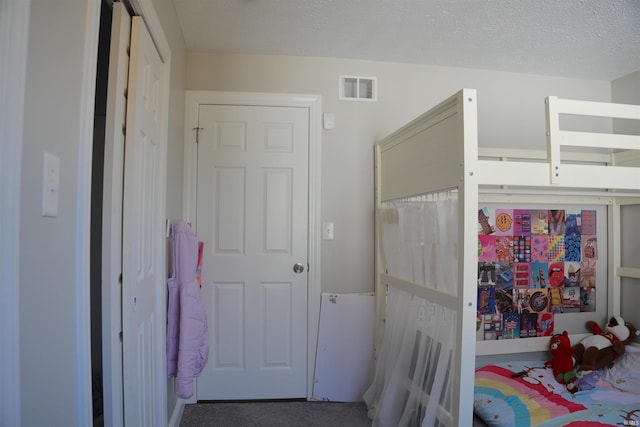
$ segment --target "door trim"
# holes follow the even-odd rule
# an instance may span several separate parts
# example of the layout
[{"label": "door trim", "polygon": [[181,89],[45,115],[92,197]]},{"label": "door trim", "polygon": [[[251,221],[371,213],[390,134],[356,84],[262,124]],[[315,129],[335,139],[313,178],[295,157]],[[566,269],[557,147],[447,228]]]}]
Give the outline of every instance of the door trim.
[{"label": "door trim", "polygon": [[154,42],[162,60],[165,64],[169,64],[171,57],[171,49],[158,16],[152,0],[128,0],[128,1],[136,15],[138,15],[142,17],[149,32]]},{"label": "door trim", "polygon": [[23,121],[30,8],[30,0],[7,0],[0,4],[0,52],[2,67],[0,67],[0,139],[3,145],[0,157],[0,200],[4,200],[0,207],[0,234],[4,237],[0,241],[0,340],[3,344],[0,348],[0,377],[2,381],[0,388],[0,425],[21,425],[19,318],[19,249],[20,198]]},{"label": "door trim", "polygon": [[198,118],[199,106],[204,104],[300,107],[309,109],[309,176],[308,245],[309,263],[307,315],[308,340],[307,345],[307,399],[311,399],[312,395],[320,311],[321,283],[320,219],[321,209],[321,95],[311,95],[232,92],[204,91],[186,91],[184,166],[183,219],[195,223],[196,217],[197,167],[197,149],[195,128],[198,128]]},{"label": "door trim", "polygon": [[102,323],[103,408],[105,425],[120,427],[124,425],[124,406],[122,341],[120,335],[122,328],[122,288],[120,278],[122,270],[122,215],[124,164],[124,136],[122,129],[126,120],[126,89],[128,84],[127,71],[129,67],[129,55],[127,51],[130,43],[131,25],[132,19],[123,3],[115,1],[112,8],[111,37],[109,59],[105,132],[102,215],[102,257],[101,261]]},{"label": "door trim", "polygon": [[86,25],[87,31],[84,45],[83,78],[81,84],[81,99],[79,119],[78,142],[76,194],[75,264],[75,294],[76,338],[77,380],[76,399],[78,403],[77,414],[79,425],[91,425],[93,419],[92,404],[90,292],[90,254],[91,192],[95,90],[96,84],[97,62],[101,5],[100,1],[87,2]]}]

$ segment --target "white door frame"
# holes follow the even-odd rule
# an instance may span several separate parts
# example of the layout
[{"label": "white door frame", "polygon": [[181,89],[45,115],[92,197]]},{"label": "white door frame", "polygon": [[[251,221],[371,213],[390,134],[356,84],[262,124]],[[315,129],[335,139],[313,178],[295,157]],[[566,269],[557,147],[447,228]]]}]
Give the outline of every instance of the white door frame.
[{"label": "white door frame", "polygon": [[320,217],[321,209],[321,96],[314,95],[201,91],[186,91],[184,171],[184,205],[183,218],[187,221],[195,222],[196,218],[197,147],[195,130],[198,126],[199,106],[203,104],[296,107],[309,108],[309,202],[308,243],[309,265],[307,316],[308,320],[307,367],[307,399],[312,398],[315,361],[319,322],[321,287]]},{"label": "white door frame", "polygon": [[30,8],[30,0],[5,0],[0,3],[0,61],[3,65],[0,69],[0,159],[0,233],[0,317],[0,376],[0,425],[21,425],[19,330],[19,256],[20,195],[23,121]]}]

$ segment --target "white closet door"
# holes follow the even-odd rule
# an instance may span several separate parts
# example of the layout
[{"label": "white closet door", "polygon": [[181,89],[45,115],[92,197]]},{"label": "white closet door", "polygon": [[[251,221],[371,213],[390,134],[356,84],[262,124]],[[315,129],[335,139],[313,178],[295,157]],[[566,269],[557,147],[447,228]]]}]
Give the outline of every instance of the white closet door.
[{"label": "white closet door", "polygon": [[123,425],[122,338],[122,287],[121,283],[122,263],[122,214],[124,151],[124,130],[126,121],[127,92],[129,60],[129,47],[131,32],[131,18],[122,3],[116,1],[113,6],[105,130],[102,237],[102,326],[104,408],[105,425],[117,427]]},{"label": "white closet door", "polygon": [[141,18],[133,17],[125,147],[123,223],[123,369],[125,426],[155,426],[164,424],[166,416],[166,407],[161,407],[164,400],[161,389],[166,388],[165,367],[163,363],[163,336],[165,329],[161,292],[166,293],[166,276],[164,211],[166,141],[164,126],[163,102],[166,75],[163,63]]}]

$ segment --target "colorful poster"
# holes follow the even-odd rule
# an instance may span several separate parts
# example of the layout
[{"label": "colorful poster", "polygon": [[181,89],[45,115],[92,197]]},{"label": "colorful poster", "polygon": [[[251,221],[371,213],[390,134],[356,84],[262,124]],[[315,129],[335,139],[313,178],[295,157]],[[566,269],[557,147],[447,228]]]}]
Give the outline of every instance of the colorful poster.
[{"label": "colorful poster", "polygon": [[556,262],[552,263],[549,263],[548,269],[549,287],[555,287],[562,286],[564,282],[564,262]]},{"label": "colorful poster", "polygon": [[533,209],[519,209],[497,208],[493,210],[486,207],[478,210],[478,297],[478,339],[503,339],[534,336],[548,336],[553,334],[555,313],[595,312],[596,304],[596,263],[598,259],[598,248],[595,210]]},{"label": "colorful poster", "polygon": [[554,313],[539,313],[538,316],[537,334],[539,338],[540,337],[552,336],[554,332]]},{"label": "colorful poster", "polygon": [[514,306],[514,311],[521,314],[527,312],[531,312],[529,300],[530,297],[528,289],[515,289],[513,294]]},{"label": "colorful poster", "polygon": [[496,236],[492,234],[490,235],[478,235],[478,262],[496,262]]},{"label": "colorful poster", "polygon": [[548,227],[548,210],[531,210],[532,226],[532,234],[535,235],[545,235],[545,236],[549,234]]},{"label": "colorful poster", "polygon": [[505,313],[514,311],[514,298],[512,289],[508,289],[508,290],[496,288],[495,297],[496,295],[495,303],[496,313]]},{"label": "colorful poster", "polygon": [[580,288],[580,297],[581,301],[580,308],[580,312],[596,312],[596,288],[590,287],[588,288]]},{"label": "colorful poster", "polygon": [[563,295],[563,313],[571,313],[580,312],[580,305],[581,301],[580,296],[581,292],[579,287],[565,287]]},{"label": "colorful poster", "polygon": [[580,287],[596,287],[596,261],[591,259],[584,259],[581,262]]},{"label": "colorful poster", "polygon": [[513,236],[514,232],[513,225],[514,227],[513,210],[511,209],[496,209],[496,216],[495,229],[496,235],[501,236]]},{"label": "colorful poster", "polygon": [[503,236],[497,235],[495,243],[496,257],[496,261],[502,263],[511,263],[513,259],[513,236]]},{"label": "colorful poster", "polygon": [[526,236],[530,236],[531,234],[532,221],[531,220],[531,210],[514,209],[514,235]]},{"label": "colorful poster", "polygon": [[574,213],[566,212],[565,229],[565,236],[580,236],[582,233],[582,229],[581,212]]},{"label": "colorful poster", "polygon": [[547,289],[529,289],[529,298],[528,302],[529,308],[531,312],[539,313],[543,313],[548,312],[549,308],[549,295]]},{"label": "colorful poster", "polygon": [[564,268],[565,278],[563,283],[565,287],[580,287],[581,268],[581,264],[578,262],[565,262]]},{"label": "colorful poster", "polygon": [[507,263],[496,263],[495,265],[496,283],[498,288],[503,289],[512,289],[513,287],[514,276],[513,271],[513,264]]},{"label": "colorful poster", "polygon": [[560,236],[565,234],[565,210],[548,210],[548,221],[549,235],[554,236]]},{"label": "colorful poster", "polygon": [[531,288],[547,288],[549,283],[548,276],[548,262],[537,262],[531,264]]},{"label": "colorful poster", "polygon": [[478,286],[496,285],[496,268],[495,264],[488,262],[478,262]]},{"label": "colorful poster", "polygon": [[582,259],[593,260],[598,260],[598,249],[597,240],[596,236],[592,235],[581,235],[581,247]]},{"label": "colorful poster", "polygon": [[492,286],[482,286],[478,288],[477,310],[481,315],[495,313],[495,288]]},{"label": "colorful poster", "polygon": [[514,339],[520,337],[520,314],[516,313],[504,313],[502,316],[502,339]]},{"label": "colorful poster", "polygon": [[487,235],[495,233],[494,226],[490,222],[490,214],[488,208],[485,207],[478,210],[478,216],[479,230],[478,234],[483,235]]},{"label": "colorful poster", "polygon": [[548,262],[548,235],[531,235],[531,258],[532,262]]},{"label": "colorful poster", "polygon": [[553,288],[548,288],[549,302],[549,312],[556,313],[562,313],[564,310],[563,302],[564,288],[562,287],[557,287]]},{"label": "colorful poster", "polygon": [[581,234],[592,235],[597,235],[596,216],[597,212],[594,210],[581,210]]},{"label": "colorful poster", "polygon": [[566,235],[564,238],[564,261],[580,261],[581,257],[581,235]]},{"label": "colorful poster", "polygon": [[526,289],[530,288],[531,273],[530,269],[532,265],[529,263],[522,262],[513,264],[514,282],[513,288],[517,289]]},{"label": "colorful poster", "polygon": [[531,236],[518,235],[513,237],[512,249],[513,255],[513,263],[530,263],[532,259],[531,254]]},{"label": "colorful poster", "polygon": [[548,262],[559,262],[564,261],[565,253],[564,236],[554,235],[549,235],[548,258]]},{"label": "colorful poster", "polygon": [[490,314],[488,315],[484,315],[484,319],[483,323],[484,329],[484,340],[496,340],[500,338],[501,334],[502,325],[501,314]]},{"label": "colorful poster", "polygon": [[537,323],[538,313],[523,313],[521,316],[520,338],[535,337],[537,336]]}]

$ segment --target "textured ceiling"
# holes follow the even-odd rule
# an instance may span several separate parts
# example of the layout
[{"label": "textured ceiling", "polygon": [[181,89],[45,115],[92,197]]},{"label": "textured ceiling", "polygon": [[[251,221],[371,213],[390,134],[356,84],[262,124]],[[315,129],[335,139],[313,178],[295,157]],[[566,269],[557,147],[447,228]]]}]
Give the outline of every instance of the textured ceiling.
[{"label": "textured ceiling", "polygon": [[188,50],[192,51],[346,58],[484,69],[610,81],[640,69],[640,0],[174,0]]}]

